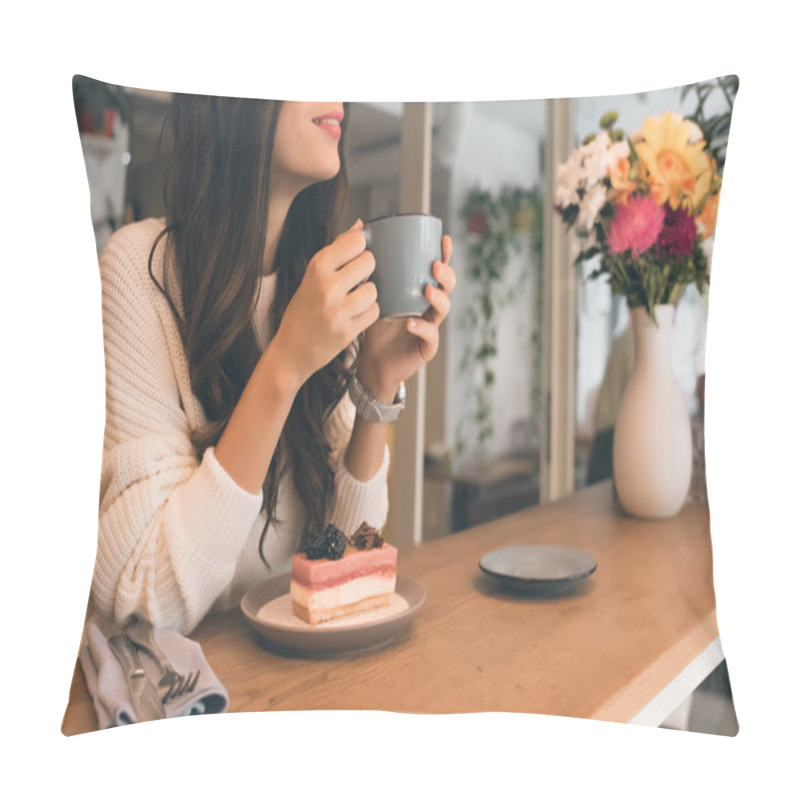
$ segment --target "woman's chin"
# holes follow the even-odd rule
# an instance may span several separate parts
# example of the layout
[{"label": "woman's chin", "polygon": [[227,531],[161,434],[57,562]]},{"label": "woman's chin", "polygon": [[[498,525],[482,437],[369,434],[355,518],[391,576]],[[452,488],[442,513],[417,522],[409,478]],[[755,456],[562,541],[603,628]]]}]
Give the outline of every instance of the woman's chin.
[{"label": "woman's chin", "polygon": [[339,175],[340,169],[338,161],[335,165],[320,166],[318,169],[309,170],[306,174],[297,177],[303,185],[303,188],[307,188],[313,185],[330,181],[334,179]]},{"label": "woman's chin", "polygon": [[318,180],[321,182],[329,181],[332,180],[338,176],[340,172],[340,164],[337,158],[336,164],[332,164],[326,169],[321,171],[322,176]]}]

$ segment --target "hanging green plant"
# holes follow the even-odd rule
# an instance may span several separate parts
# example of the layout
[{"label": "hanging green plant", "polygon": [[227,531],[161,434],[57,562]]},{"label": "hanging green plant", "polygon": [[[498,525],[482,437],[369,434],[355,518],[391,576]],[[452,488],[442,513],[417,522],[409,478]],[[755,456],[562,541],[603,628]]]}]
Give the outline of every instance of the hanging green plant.
[{"label": "hanging green plant", "polygon": [[[467,255],[467,276],[476,286],[475,298],[462,317],[462,327],[472,332],[460,365],[461,372],[477,368],[478,379],[468,412],[468,418],[476,427],[475,446],[476,455],[482,455],[494,431],[491,415],[497,348],[498,312],[520,296],[520,285],[511,286],[504,280],[511,252],[520,252],[522,236],[530,236],[533,252],[540,253],[542,241],[542,198],[537,189],[503,188],[498,194],[477,188],[470,191],[462,208],[462,217],[466,222],[469,244]],[[460,431],[456,451],[461,454],[467,445]],[[528,279],[532,271],[523,271],[522,280]],[[540,258],[535,258],[536,265],[540,264]]]},{"label": "hanging green plant", "polygon": [[[739,79],[737,75],[730,75],[700,82],[683,87],[681,91],[681,101],[691,93],[696,101],[696,109],[686,117],[699,126],[708,145],[709,153],[716,161],[718,173],[722,174],[724,170],[728,140],[732,116],[733,104],[739,88]],[[717,99],[720,94],[723,98],[726,109],[716,114],[708,114],[705,106],[711,95]]]}]

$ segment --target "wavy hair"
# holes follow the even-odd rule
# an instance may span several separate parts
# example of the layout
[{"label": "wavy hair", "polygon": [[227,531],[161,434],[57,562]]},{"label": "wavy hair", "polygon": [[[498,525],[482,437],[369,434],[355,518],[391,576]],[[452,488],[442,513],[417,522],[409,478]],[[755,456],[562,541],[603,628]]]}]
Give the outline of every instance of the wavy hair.
[{"label": "wavy hair", "polygon": [[[167,299],[176,318],[187,356],[192,390],[204,408],[207,424],[191,434],[199,456],[219,439],[261,354],[252,322],[261,282],[267,229],[270,168],[281,102],[174,94],[164,129],[171,134],[172,152],[168,162],[164,194],[167,224],[158,239],[167,236],[167,249],[174,255],[181,312],[172,291],[153,277],[152,260],[158,240],[150,253],[150,276]],[[259,544],[259,554],[264,562],[263,545],[268,528],[275,519],[278,486],[287,471],[291,471],[294,485],[308,512],[304,532],[323,528],[333,496],[334,478],[325,431],[326,420],[347,389],[353,364],[348,370],[345,350],[309,379],[297,394],[262,486],[266,521]],[[341,169],[335,178],[309,186],[297,195],[288,212],[275,252],[276,292],[270,311],[270,330],[276,331],[313,255],[333,239],[335,221],[344,199],[346,184],[341,137],[339,148]]]}]

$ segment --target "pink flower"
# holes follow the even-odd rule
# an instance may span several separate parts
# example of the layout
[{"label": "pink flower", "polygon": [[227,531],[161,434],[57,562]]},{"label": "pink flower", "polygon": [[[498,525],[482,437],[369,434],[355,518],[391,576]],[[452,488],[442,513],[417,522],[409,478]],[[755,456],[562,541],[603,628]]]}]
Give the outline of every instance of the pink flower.
[{"label": "pink flower", "polygon": [[673,209],[668,208],[666,214],[663,228],[658,238],[657,245],[658,251],[665,256],[670,257],[688,256],[692,254],[697,236],[697,228],[694,216],[684,208]]},{"label": "pink flower", "polygon": [[609,231],[608,244],[611,253],[619,254],[631,250],[635,258],[652,246],[657,240],[664,224],[665,210],[662,205],[657,205],[650,196],[634,196],[629,199],[627,204],[616,207]]}]

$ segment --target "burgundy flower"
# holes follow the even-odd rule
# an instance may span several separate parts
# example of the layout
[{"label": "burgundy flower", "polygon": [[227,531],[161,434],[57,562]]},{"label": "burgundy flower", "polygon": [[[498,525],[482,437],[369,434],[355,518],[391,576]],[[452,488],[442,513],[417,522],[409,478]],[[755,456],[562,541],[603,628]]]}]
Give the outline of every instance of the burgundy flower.
[{"label": "burgundy flower", "polygon": [[488,230],[488,222],[485,213],[482,211],[475,211],[470,215],[467,226],[468,232],[480,235],[485,235]]},{"label": "burgundy flower", "polygon": [[655,247],[661,256],[676,257],[688,256],[692,254],[697,236],[697,229],[694,216],[684,208],[673,209],[668,206],[662,229]]}]

